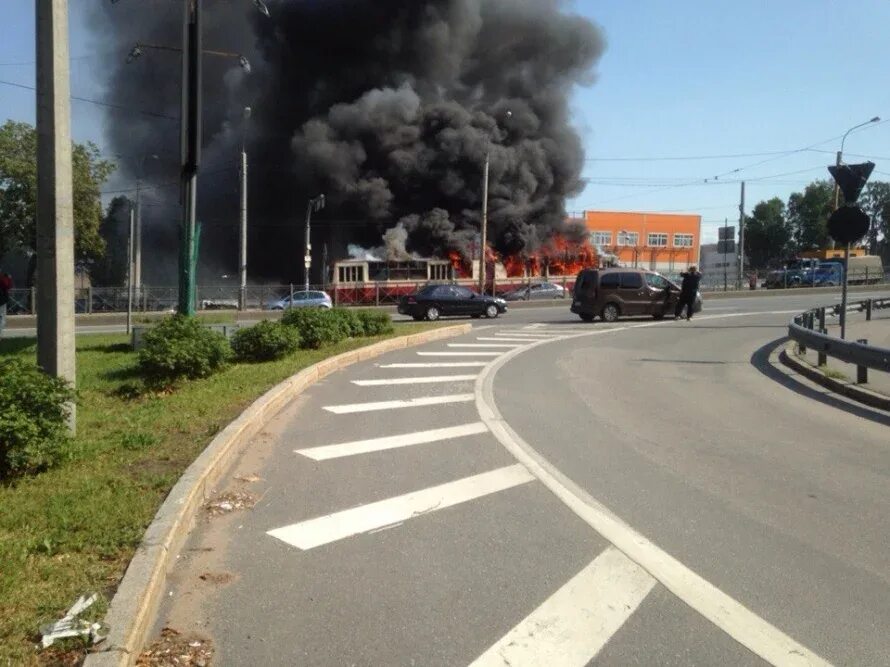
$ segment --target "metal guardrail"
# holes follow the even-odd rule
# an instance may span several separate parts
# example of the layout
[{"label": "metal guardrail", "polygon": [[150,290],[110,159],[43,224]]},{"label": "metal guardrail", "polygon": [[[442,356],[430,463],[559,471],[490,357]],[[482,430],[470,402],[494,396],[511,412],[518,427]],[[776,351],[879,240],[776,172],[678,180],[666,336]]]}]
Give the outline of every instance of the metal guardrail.
[{"label": "metal guardrail", "polygon": [[[802,352],[811,349],[818,353],[820,366],[825,365],[827,356],[858,367],[857,383],[867,383],[867,369],[890,372],[890,349],[867,344],[864,340],[851,341],[829,336],[825,327],[826,316],[839,314],[840,306],[818,308],[806,311],[794,317],[788,328],[789,337],[798,343]],[[847,311],[865,312],[867,321],[872,319],[872,311],[890,308],[890,297],[882,299],[868,299],[848,305]]]}]

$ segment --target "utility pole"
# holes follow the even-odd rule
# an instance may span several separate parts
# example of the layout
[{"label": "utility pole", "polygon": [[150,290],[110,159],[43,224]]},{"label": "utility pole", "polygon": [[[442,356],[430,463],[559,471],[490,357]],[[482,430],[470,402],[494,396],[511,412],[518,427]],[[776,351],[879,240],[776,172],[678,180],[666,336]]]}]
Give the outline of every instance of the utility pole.
[{"label": "utility pole", "polygon": [[135,216],[134,234],[133,281],[137,303],[140,301],[142,281],[142,227],[141,204],[141,179],[137,179],[136,186],[136,193]]},{"label": "utility pole", "polygon": [[128,336],[132,333],[132,315],[134,291],[134,238],[135,222],[137,215],[131,202],[129,214],[129,228],[127,250],[127,307],[126,332]]},{"label": "utility pole", "polygon": [[745,182],[741,181],[741,193],[739,209],[740,213],[739,222],[738,275],[738,282],[737,289],[741,289],[743,282],[745,255],[744,247],[745,239]]},{"label": "utility pole", "polygon": [[[248,167],[243,128],[242,135],[240,157],[240,222],[239,245],[239,309],[243,311],[246,307],[247,269],[247,225]],[[245,107],[243,111],[243,122],[247,121],[251,114],[251,107]]]},{"label": "utility pole", "polygon": [[486,276],[486,262],[488,211],[489,167],[490,169],[490,149],[486,153],[483,171],[483,190],[482,213],[481,231],[480,254],[479,277],[479,290],[480,294],[485,294]]},{"label": "utility pole", "polygon": [[[36,0],[36,67],[37,173],[37,352],[39,366],[47,373],[75,385],[74,254],[72,160],[70,126],[70,94],[68,0]],[[76,427],[75,405],[68,405],[68,424],[72,433]]]},{"label": "utility pole", "polygon": [[183,19],[182,76],[181,174],[183,213],[179,267],[179,313],[193,316],[195,312],[195,275],[197,252],[196,231],[197,178],[200,162],[201,140],[201,92],[202,76],[201,53],[201,14],[202,0],[187,0],[183,3],[184,11]]},{"label": "utility pole", "polygon": [[309,292],[310,284],[311,252],[311,216],[313,212],[321,211],[325,204],[325,196],[323,194],[309,200],[307,204],[305,231],[305,254],[304,258],[305,278],[305,291]]},{"label": "utility pole", "polygon": [[724,280],[724,292],[728,291],[728,268],[727,253],[726,253],[728,242],[728,238],[727,234],[728,228],[728,218],[725,218],[724,227],[724,235],[723,247],[724,251],[723,256]]}]

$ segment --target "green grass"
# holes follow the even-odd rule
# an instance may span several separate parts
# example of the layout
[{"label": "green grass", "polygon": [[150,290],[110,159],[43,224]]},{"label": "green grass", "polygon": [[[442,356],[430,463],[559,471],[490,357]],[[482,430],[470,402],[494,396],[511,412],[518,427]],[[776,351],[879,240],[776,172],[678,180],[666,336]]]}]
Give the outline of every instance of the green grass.
[{"label": "green grass", "polygon": [[[97,591],[105,597],[92,613],[100,618],[148,524],[176,480],[216,434],[262,393],[297,371],[330,356],[390,337],[354,339],[316,351],[300,351],[280,361],[260,364],[234,364],[212,378],[186,383],[170,394],[126,398],[128,388],[139,382],[134,373],[135,355],[126,345],[126,335],[82,335],[77,340],[78,428],[71,459],[56,469],[0,487],[0,665],[51,664],[61,659],[58,653],[38,653],[35,648],[38,624],[59,618],[82,592]],[[0,354],[35,359],[35,339],[0,339]],[[442,325],[412,323],[396,325],[395,336],[413,333]]]}]

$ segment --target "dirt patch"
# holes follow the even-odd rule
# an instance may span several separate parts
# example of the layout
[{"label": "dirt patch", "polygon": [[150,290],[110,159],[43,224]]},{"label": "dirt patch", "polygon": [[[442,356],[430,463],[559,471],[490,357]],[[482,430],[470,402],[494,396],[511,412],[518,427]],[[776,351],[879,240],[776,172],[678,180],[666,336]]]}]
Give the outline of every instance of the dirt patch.
[{"label": "dirt patch", "polygon": [[210,666],[213,655],[213,646],[209,640],[195,635],[184,635],[169,627],[165,627],[161,632],[160,638],[141,654],[136,663],[137,667],[180,667],[184,666],[205,667]]},{"label": "dirt patch", "polygon": [[225,585],[234,580],[235,575],[229,572],[205,572],[199,576],[199,579],[209,584],[218,585]]},{"label": "dirt patch", "polygon": [[216,496],[206,503],[204,507],[210,516],[219,516],[228,514],[239,510],[250,509],[258,502],[259,498],[254,494],[242,491],[229,491]]}]

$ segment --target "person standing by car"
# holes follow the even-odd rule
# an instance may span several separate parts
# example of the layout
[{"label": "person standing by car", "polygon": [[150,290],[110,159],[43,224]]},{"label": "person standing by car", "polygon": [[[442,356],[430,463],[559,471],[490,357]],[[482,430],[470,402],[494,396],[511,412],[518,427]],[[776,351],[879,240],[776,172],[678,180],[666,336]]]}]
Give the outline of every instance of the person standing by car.
[{"label": "person standing by car", "polygon": [[687,321],[691,321],[694,310],[694,305],[699,286],[701,275],[698,271],[696,266],[692,265],[688,271],[680,274],[682,279],[681,289],[679,298],[675,312],[675,319],[680,317],[684,307],[686,308],[686,317]]},{"label": "person standing by car", "polygon": [[10,296],[10,292],[13,286],[12,278],[9,274],[0,270],[0,337],[5,329],[7,309]]}]

